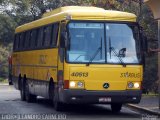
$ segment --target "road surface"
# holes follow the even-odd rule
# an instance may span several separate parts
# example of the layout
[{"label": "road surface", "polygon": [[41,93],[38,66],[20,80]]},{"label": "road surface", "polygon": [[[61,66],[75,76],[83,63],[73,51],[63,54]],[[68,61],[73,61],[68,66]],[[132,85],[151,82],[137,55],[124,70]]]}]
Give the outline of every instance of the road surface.
[{"label": "road surface", "polygon": [[0,85],[0,120],[2,119],[6,120],[5,119],[11,120],[9,119],[34,119],[32,118],[39,119],[65,119],[69,120],[72,119],[77,120],[82,119],[87,120],[91,120],[95,119],[102,120],[110,119],[117,120],[131,119],[142,120],[142,116],[146,115],[143,113],[139,113],[138,111],[134,111],[124,106],[123,107],[120,113],[116,114],[112,113],[109,105],[70,105],[65,111],[61,112],[59,112],[55,111],[50,102],[50,101],[47,100],[39,97],[36,103],[28,103],[20,100],[20,95],[19,91],[15,90],[13,86],[4,85]]}]

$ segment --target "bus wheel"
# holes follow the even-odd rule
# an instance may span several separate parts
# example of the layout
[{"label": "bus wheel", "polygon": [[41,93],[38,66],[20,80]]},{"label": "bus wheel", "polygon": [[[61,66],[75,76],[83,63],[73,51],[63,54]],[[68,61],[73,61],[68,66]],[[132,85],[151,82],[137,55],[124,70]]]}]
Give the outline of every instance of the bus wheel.
[{"label": "bus wheel", "polygon": [[9,85],[13,85],[12,80],[12,75],[10,73],[8,79]]},{"label": "bus wheel", "polygon": [[27,81],[26,79],[25,88],[25,94],[26,100],[28,103],[35,102],[36,102],[37,96],[35,95],[30,94],[29,90],[29,86]]},{"label": "bus wheel", "polygon": [[56,111],[62,111],[64,106],[63,107],[63,103],[60,102],[58,97],[58,93],[55,93],[54,91],[54,96],[53,100],[54,108]]},{"label": "bus wheel", "polygon": [[[54,84],[52,80],[49,85],[49,100],[53,101],[51,100],[53,100],[54,96]],[[53,103],[54,102],[52,102],[52,103]]]},{"label": "bus wheel", "polygon": [[20,80],[20,85],[21,87],[20,92],[21,100],[24,101],[26,100],[25,93],[25,91],[24,80]]},{"label": "bus wheel", "polygon": [[9,85],[13,85],[13,83],[11,82],[9,82]]},{"label": "bus wheel", "polygon": [[122,107],[122,103],[112,103],[111,106],[112,112],[117,113],[119,113]]}]

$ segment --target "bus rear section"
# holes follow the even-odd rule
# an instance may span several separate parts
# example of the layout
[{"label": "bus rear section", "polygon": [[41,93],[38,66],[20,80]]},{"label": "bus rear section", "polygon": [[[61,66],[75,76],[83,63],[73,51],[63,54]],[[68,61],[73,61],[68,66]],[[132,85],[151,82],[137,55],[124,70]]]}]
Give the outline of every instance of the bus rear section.
[{"label": "bus rear section", "polygon": [[12,55],[9,55],[8,60],[8,79],[9,85],[13,85],[12,80]]}]

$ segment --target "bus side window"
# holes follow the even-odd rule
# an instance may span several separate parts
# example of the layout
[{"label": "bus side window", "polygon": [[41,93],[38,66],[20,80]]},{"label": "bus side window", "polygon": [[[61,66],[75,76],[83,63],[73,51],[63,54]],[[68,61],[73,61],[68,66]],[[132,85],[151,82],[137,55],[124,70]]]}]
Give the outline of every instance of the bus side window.
[{"label": "bus side window", "polygon": [[17,34],[16,41],[16,51],[18,51],[20,39],[20,34]]},{"label": "bus side window", "polygon": [[40,28],[38,28],[37,30],[36,28],[35,40],[35,44],[34,45],[36,49],[38,45],[38,34],[40,30]]},{"label": "bus side window", "polygon": [[24,34],[26,33],[21,33],[20,35],[20,39],[19,50],[23,50],[24,37]]},{"label": "bus side window", "polygon": [[26,51],[27,45],[27,38],[28,32],[26,32],[24,43],[24,48]]},{"label": "bus side window", "polygon": [[15,34],[14,39],[14,43],[13,50],[15,51],[16,50],[16,46],[17,34]]},{"label": "bus side window", "polygon": [[32,30],[31,39],[31,49],[34,49],[35,47],[36,38],[37,30],[35,29],[36,30]]},{"label": "bus side window", "polygon": [[43,30],[44,28],[42,26],[40,29],[39,27],[38,34],[38,38],[37,36],[38,40],[38,44],[37,44],[39,49],[40,48],[42,47],[43,35]]},{"label": "bus side window", "polygon": [[44,47],[49,47],[50,46],[51,36],[51,32],[52,26],[50,25],[46,27],[44,33],[45,34],[44,37],[44,45],[43,43]]},{"label": "bus side window", "polygon": [[56,47],[57,43],[58,32],[59,28],[58,30],[59,26],[59,25],[60,24],[56,23],[52,25],[51,39],[50,44],[51,46]]},{"label": "bus side window", "polygon": [[29,44],[28,49],[32,49],[32,42],[33,30],[31,30],[30,33],[29,40]]},{"label": "bus side window", "polygon": [[19,39],[18,50],[21,50],[22,36],[22,33],[19,34]]},{"label": "bus side window", "polygon": [[25,33],[24,31],[23,36],[22,48],[24,51],[26,37],[26,31]]},{"label": "bus side window", "polygon": [[27,32],[25,42],[25,49],[29,49],[30,45],[30,35],[31,37],[30,33],[32,32],[28,31]]},{"label": "bus side window", "polygon": [[46,32],[46,27],[47,29],[46,25],[44,28],[43,26],[43,31],[42,35],[43,33],[42,42],[42,47],[44,47],[45,38]]}]

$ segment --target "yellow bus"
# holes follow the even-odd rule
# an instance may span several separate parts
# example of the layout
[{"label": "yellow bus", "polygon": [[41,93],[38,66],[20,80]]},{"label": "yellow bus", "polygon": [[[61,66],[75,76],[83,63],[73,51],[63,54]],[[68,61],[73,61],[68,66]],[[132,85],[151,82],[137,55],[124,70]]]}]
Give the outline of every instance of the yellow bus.
[{"label": "yellow bus", "polygon": [[12,75],[14,86],[21,91],[21,100],[29,102],[34,102],[39,95],[53,101],[55,110],[62,110],[65,104],[111,104],[111,108],[113,112],[120,112],[123,103],[139,103],[141,98],[141,86],[143,74],[143,66],[144,56],[142,51],[143,49],[143,42],[140,28],[136,20],[136,15],[130,13],[110,10],[106,10],[101,8],[93,7],[66,6],[54,10],[43,15],[41,19],[25,24],[16,28],[12,59]]}]

